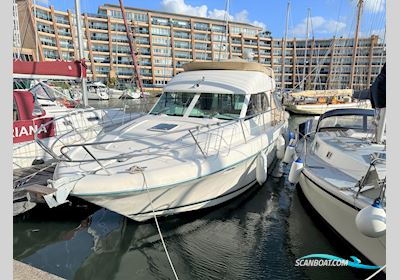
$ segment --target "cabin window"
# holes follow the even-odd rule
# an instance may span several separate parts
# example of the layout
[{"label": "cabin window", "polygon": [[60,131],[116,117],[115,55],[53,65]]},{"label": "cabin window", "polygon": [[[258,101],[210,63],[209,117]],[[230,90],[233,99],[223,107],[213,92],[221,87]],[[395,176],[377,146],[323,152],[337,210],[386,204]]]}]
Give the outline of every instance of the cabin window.
[{"label": "cabin window", "polygon": [[174,92],[167,92],[162,95],[157,103],[150,113],[154,115],[163,114],[174,116],[183,116],[188,108],[188,107],[196,93]]},{"label": "cabin window", "polygon": [[45,88],[44,84],[38,83],[40,84],[37,84],[32,88],[30,90],[34,96],[38,99],[47,100],[55,100],[56,98],[56,96],[54,94],[54,90],[47,86]]},{"label": "cabin window", "polygon": [[194,107],[190,112],[189,117],[210,118],[216,118],[220,119],[229,120],[239,118],[240,114],[244,101],[245,95],[226,94],[206,93],[201,93]]},{"label": "cabin window", "polygon": [[361,115],[350,115],[346,116],[340,115],[335,115],[333,116],[327,117],[321,120],[318,125],[318,131],[342,130],[346,130],[351,129],[366,132],[372,133],[374,129],[373,124],[373,116]]},{"label": "cabin window", "polygon": [[15,98],[13,98],[13,121],[15,121],[19,120],[19,116],[18,109],[16,103]]},{"label": "cabin window", "polygon": [[257,93],[259,94],[254,94],[250,96],[250,99],[247,108],[246,116],[253,116],[263,112],[267,111],[270,106],[266,93]]}]

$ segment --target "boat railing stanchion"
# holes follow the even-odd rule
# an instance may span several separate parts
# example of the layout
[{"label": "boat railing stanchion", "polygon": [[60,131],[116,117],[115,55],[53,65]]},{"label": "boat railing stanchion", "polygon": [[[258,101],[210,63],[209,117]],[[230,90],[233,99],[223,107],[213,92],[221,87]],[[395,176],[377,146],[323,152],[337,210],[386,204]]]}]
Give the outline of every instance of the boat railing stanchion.
[{"label": "boat railing stanchion", "polygon": [[203,155],[205,159],[207,157],[205,153],[200,146],[197,140],[190,129],[188,129],[189,132],[195,142],[195,143]]},{"label": "boat railing stanchion", "polygon": [[241,128],[245,143],[247,143],[247,141],[245,133],[243,126],[243,119],[240,119],[239,121]]},{"label": "boat railing stanchion", "polygon": [[82,145],[83,149],[96,161],[105,172],[109,175],[111,175],[111,174],[99,160],[89,151],[85,145]]},{"label": "boat railing stanchion", "polygon": [[267,131],[265,121],[265,114],[262,114],[263,121],[263,125],[264,131],[265,133]]}]

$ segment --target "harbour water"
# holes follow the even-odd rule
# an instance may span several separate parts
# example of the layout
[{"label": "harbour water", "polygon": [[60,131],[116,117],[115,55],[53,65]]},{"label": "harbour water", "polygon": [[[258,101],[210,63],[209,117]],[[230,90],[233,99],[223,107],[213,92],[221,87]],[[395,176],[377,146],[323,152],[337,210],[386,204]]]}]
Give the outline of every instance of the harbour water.
[{"label": "harbour water", "polygon": [[[309,254],[321,253],[334,255],[347,259],[354,255],[364,261],[363,257],[352,251],[341,239],[337,237],[317,215],[303,198],[300,190],[287,182],[288,166],[285,170],[286,175],[281,178],[274,178],[270,176],[264,185],[254,187],[242,196],[217,207],[201,211],[159,219],[161,230],[175,268],[180,279],[365,279],[373,272],[345,267],[295,267],[296,259]],[[40,205],[24,215],[14,218],[14,258],[28,264],[67,279],[174,279],[154,222],[138,223],[112,212],[79,200],[73,200],[71,204],[48,210],[47,205]],[[291,117],[292,127],[305,119],[301,117]],[[130,108],[138,102],[133,100],[126,103]],[[95,103],[96,107],[109,106],[104,103]]]}]

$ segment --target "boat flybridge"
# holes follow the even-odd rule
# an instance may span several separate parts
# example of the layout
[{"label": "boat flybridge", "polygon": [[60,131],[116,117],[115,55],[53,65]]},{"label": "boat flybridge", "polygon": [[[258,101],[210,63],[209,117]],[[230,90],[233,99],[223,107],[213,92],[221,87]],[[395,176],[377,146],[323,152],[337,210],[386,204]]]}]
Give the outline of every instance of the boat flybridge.
[{"label": "boat flybridge", "polygon": [[164,88],[162,96],[148,114],[107,133],[103,133],[94,140],[78,145],[65,145],[62,149],[63,154],[55,170],[54,179],[49,185],[55,192],[44,197],[50,207],[64,203],[68,195],[76,196],[121,214],[137,221],[145,221],[155,216],[175,214],[214,206],[240,195],[258,182],[263,183],[266,179],[268,166],[273,162],[277,148],[284,149],[288,116],[277,102],[274,95],[275,83],[272,70],[254,62],[228,60],[217,62],[194,62],[186,64],[183,72],[172,78]]},{"label": "boat flybridge", "polygon": [[375,107],[378,103],[372,97],[371,101],[375,109],[338,109],[327,112],[320,117],[315,131],[304,136],[299,157],[292,165],[288,179],[292,183],[299,183],[306,198],[318,213],[346,240],[378,268],[385,265],[386,239],[386,216],[385,212],[386,204],[386,148],[385,115],[386,106]]}]

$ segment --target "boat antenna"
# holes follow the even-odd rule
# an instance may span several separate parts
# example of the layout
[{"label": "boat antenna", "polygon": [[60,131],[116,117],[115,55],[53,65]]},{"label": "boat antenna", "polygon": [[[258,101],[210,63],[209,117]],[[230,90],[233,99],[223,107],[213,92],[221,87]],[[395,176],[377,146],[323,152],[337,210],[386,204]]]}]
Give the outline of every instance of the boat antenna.
[{"label": "boat antenna", "polygon": [[364,0],[359,0],[357,6],[358,6],[357,17],[356,26],[354,43],[352,57],[352,61],[350,77],[350,81],[349,83],[350,89],[353,89],[354,75],[355,66],[356,62],[356,57],[358,45],[358,39],[359,33],[360,21],[362,13],[363,4]]},{"label": "boat antenna", "polygon": [[[84,54],[84,50],[83,45],[84,47],[82,31],[81,15],[80,4],[80,0],[75,0],[75,10],[76,14],[77,30],[78,39],[79,51],[79,55],[81,63],[84,63],[85,58]],[[84,107],[88,107],[87,85],[87,78],[82,76],[81,80],[82,92],[82,99]]]},{"label": "boat antenna", "polygon": [[288,29],[288,25],[289,13],[290,9],[291,1],[289,0],[287,6],[286,16],[285,33],[283,45],[282,52],[282,61],[281,86],[282,93],[285,88],[285,81],[284,83],[285,74],[284,76],[285,70],[285,58],[286,46]]}]

